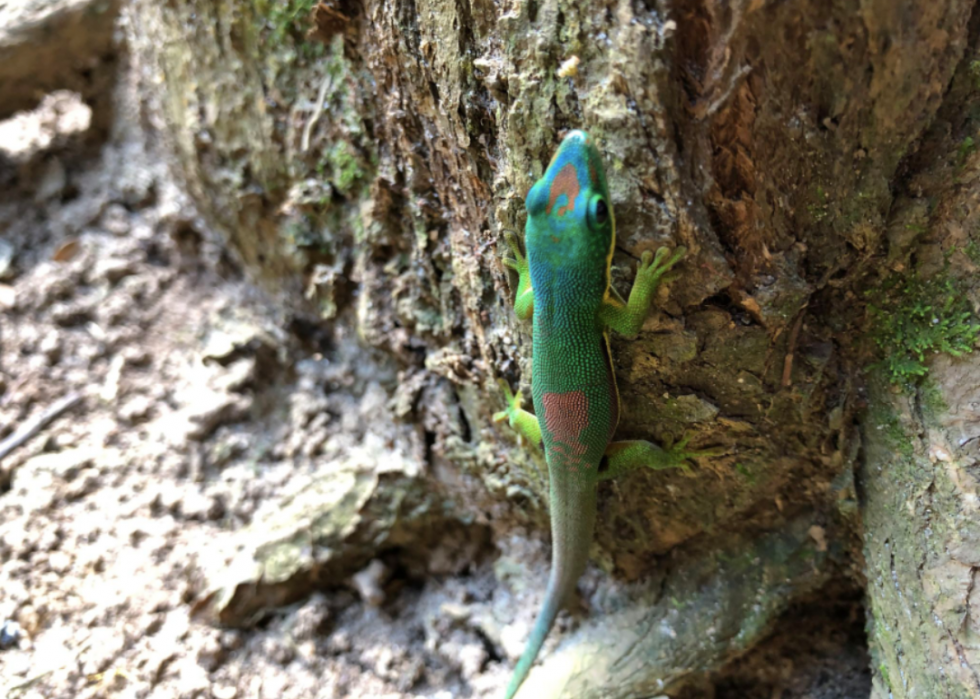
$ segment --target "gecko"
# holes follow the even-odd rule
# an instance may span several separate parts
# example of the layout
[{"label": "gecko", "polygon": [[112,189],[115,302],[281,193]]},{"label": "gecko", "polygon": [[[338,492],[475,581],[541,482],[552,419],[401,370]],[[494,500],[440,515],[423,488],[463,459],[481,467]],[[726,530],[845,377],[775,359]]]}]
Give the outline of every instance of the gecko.
[{"label": "gecko", "polygon": [[619,420],[620,404],[609,342],[610,330],[631,338],[639,333],[662,277],[686,254],[686,248],[678,247],[671,256],[666,246],[642,255],[628,302],[610,284],[611,262],[615,244],[615,225],[604,168],[595,142],[581,129],[566,134],[543,176],[531,188],[526,198],[525,256],[514,233],[504,234],[512,256],[501,261],[519,275],[514,308],[517,318],[532,321],[532,365],[531,386],[534,414],[523,409],[521,392],[512,393],[507,381],[499,381],[508,408],[493,415],[494,421],[505,421],[529,442],[543,446],[549,474],[549,503],[552,544],[552,563],[544,602],[506,691],[506,699],[512,699],[527,676],[566,598],[572,593],[586,565],[596,519],[597,483],[642,466],[658,469],[686,466],[687,459],[712,454],[686,451],[686,438],[667,450],[645,440],[611,441]]}]

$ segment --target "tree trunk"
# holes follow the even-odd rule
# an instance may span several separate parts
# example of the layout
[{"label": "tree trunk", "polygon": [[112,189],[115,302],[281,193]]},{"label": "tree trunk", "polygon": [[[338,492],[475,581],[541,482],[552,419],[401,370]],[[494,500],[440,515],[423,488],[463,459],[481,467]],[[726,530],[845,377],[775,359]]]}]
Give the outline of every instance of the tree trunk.
[{"label": "tree trunk", "polygon": [[[398,368],[392,404],[424,433],[424,486],[490,526],[502,550],[518,523],[547,531],[541,459],[489,419],[504,404],[496,378],[527,385],[531,342],[511,311],[513,281],[500,263],[503,231],[523,229],[523,195],[544,170],[564,128],[586,128],[603,147],[618,224],[613,284],[626,293],[641,252],[668,245],[690,250],[638,339],[612,344],[624,407],[618,436],[724,448],[726,455],[701,460],[694,474],[639,472],[601,489],[594,556],[604,584],[640,581],[611,614],[594,607],[588,623],[532,677],[570,697],[648,696],[698,681],[765,638],[786,609],[837,579],[866,586],[875,687],[883,697],[978,696],[973,623],[975,419],[972,358],[932,360],[935,353],[966,354],[975,340],[971,275],[980,263],[980,227],[975,222],[977,29],[970,0],[745,0],[491,3],[435,0],[330,0],[312,11],[311,0],[136,2],[129,11],[130,36],[192,194],[244,264],[297,315],[327,327],[335,347],[357,343],[372,350],[370,361]],[[535,577],[548,566],[542,555],[533,561]]]},{"label": "tree trunk", "polygon": [[[980,371],[976,356],[958,357],[943,353],[920,365],[929,375],[911,385],[894,385],[916,355],[897,350],[917,344],[947,344],[956,356],[972,348],[976,272],[980,266],[976,178],[980,165],[973,144],[977,98],[977,63],[972,56],[959,68],[934,122],[922,138],[917,153],[909,159],[890,212],[888,259],[903,279],[886,304],[874,309],[872,327],[877,343],[887,348],[885,359],[870,371],[867,414],[863,426],[865,455],[860,471],[863,505],[870,642],[875,670],[875,697],[979,697],[980,689],[977,599],[973,583],[980,557],[976,470]],[[971,46],[976,46],[976,19],[970,25]]]}]

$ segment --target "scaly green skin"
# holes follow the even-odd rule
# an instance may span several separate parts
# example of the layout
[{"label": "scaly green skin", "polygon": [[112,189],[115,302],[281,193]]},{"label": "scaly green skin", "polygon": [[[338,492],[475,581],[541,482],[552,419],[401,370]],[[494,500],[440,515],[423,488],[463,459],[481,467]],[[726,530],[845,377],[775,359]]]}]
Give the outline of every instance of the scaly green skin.
[{"label": "scaly green skin", "polygon": [[514,309],[519,319],[533,319],[533,366],[531,382],[535,415],[521,409],[521,394],[513,395],[505,382],[501,382],[509,407],[493,417],[508,423],[531,442],[543,443],[549,470],[552,541],[552,567],[544,603],[505,696],[512,699],[526,677],[562,605],[573,590],[587,562],[595,522],[597,482],[641,466],[658,469],[684,466],[687,458],[711,454],[685,451],[686,440],[667,451],[647,441],[610,442],[619,420],[619,398],[606,335],[610,329],[631,337],[639,332],[661,277],[683,257],[685,250],[680,248],[667,260],[667,248],[644,254],[627,304],[610,288],[610,264],[616,235],[604,170],[596,147],[585,132],[573,131],[565,137],[547,170],[526,196],[526,259],[512,233],[506,237],[514,256],[503,261],[520,275]]}]

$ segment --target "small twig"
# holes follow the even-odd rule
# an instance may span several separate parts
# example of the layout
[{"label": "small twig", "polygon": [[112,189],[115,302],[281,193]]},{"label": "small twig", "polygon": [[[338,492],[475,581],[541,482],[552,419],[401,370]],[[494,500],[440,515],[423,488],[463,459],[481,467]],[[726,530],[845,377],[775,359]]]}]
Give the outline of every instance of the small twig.
[{"label": "small twig", "polygon": [[[15,696],[15,692],[19,694],[31,688],[42,680],[55,672],[66,668],[70,663],[66,662],[56,666],[52,667],[15,685],[9,685],[5,688],[0,686],[0,697],[4,696],[10,699]],[[75,654],[74,661],[77,663],[82,654],[91,648],[91,642],[86,642],[83,646],[78,649]]]},{"label": "small twig", "polygon": [[738,69],[728,82],[727,86],[723,93],[702,109],[703,113],[697,116],[699,120],[712,116],[719,108],[725,104],[743,77],[752,71],[752,66],[745,65]]},{"label": "small twig", "polygon": [[8,687],[6,691],[6,696],[9,699],[13,697],[15,692],[18,693],[24,692],[32,687],[46,677],[55,671],[51,669],[27,679],[19,684]]},{"label": "small twig", "polygon": [[312,133],[314,127],[318,121],[322,112],[327,93],[333,83],[332,75],[328,74],[321,84],[315,105],[311,116],[307,122],[302,135],[301,146],[300,150],[304,153],[309,150]]},{"label": "small twig", "polygon": [[801,327],[803,322],[805,306],[801,310],[791,331],[788,340],[787,354],[784,359],[784,363],[782,379],[782,384],[783,388],[792,386],[792,371],[794,360],[794,355]]},{"label": "small twig", "polygon": [[0,443],[0,461],[16,449],[25,443],[58,417],[81,401],[83,396],[79,393],[72,392],[60,399],[35,418],[27,422],[19,429]]}]

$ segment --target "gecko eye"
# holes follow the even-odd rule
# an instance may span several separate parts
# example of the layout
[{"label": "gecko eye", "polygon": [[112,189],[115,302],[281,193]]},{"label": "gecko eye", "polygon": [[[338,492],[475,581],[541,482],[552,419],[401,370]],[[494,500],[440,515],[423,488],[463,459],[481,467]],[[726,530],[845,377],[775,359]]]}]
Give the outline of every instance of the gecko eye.
[{"label": "gecko eye", "polygon": [[591,228],[602,228],[610,221],[610,215],[608,205],[601,195],[595,195],[590,202],[588,212],[588,221]]}]

